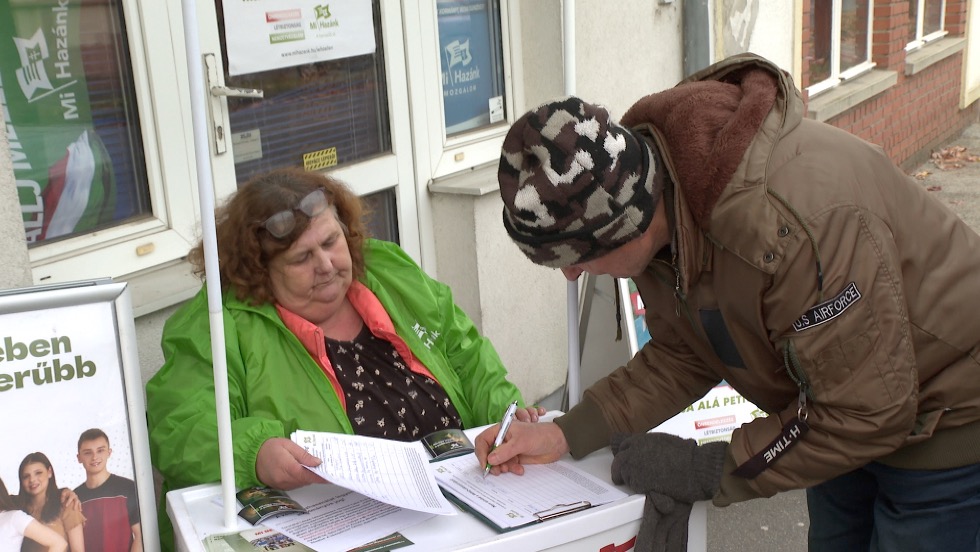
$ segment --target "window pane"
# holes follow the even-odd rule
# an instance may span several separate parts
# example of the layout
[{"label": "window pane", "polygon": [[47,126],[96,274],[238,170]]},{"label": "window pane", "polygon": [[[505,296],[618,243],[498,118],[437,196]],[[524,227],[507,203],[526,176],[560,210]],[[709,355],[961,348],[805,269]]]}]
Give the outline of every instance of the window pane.
[{"label": "window pane", "polygon": [[304,166],[304,153],[330,160],[316,165],[318,170],[353,163],[391,150],[380,21],[380,0],[372,1],[376,44],[375,53],[229,77],[222,1],[216,0],[223,51],[226,84],[231,87],[264,89],[264,99],[227,98],[231,127],[231,139],[238,183],[244,182],[256,174],[287,166]]},{"label": "window pane", "polygon": [[868,49],[869,9],[870,0],[843,0],[841,16],[841,48],[840,71],[844,71],[869,60]]},{"label": "window pane", "polygon": [[31,246],[104,228],[151,213],[138,115],[122,7],[118,0],[86,0],[70,3],[54,1],[15,2],[0,0],[0,89],[27,241]]},{"label": "window pane", "polygon": [[827,80],[831,75],[832,43],[831,37],[832,31],[833,5],[832,0],[814,0],[811,6],[811,19],[810,23],[813,40],[813,55],[809,65],[810,85]]},{"label": "window pane", "polygon": [[437,5],[441,68],[446,135],[450,136],[499,122],[505,120],[504,103],[504,89],[499,2],[495,0],[438,0]]},{"label": "window pane", "polygon": [[399,243],[399,236],[397,222],[397,212],[396,195],[394,189],[388,189],[361,197],[365,212],[365,220],[368,232],[371,237]]},{"label": "window pane", "polygon": [[927,35],[942,30],[941,26],[942,18],[943,0],[925,0],[924,16],[923,23],[923,35]]}]

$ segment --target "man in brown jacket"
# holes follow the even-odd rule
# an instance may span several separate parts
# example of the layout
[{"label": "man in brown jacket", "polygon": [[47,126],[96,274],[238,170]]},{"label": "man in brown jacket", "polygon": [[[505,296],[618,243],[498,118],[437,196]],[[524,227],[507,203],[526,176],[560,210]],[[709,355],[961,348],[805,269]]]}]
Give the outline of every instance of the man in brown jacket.
[{"label": "man in brown jacket", "polygon": [[[586,390],[582,402],[551,424],[513,424],[504,444],[488,455],[497,426],[478,436],[477,455],[494,465],[493,472],[523,472],[521,464],[552,461],[568,451],[577,458],[612,443],[614,479],[649,497],[636,549],[683,549],[691,502],[710,499],[717,506],[806,487],[810,519],[809,550],[976,550],[980,533],[980,237],[888,159],[881,149],[833,127],[804,118],[802,100],[789,75],[765,59],[749,54],[726,59],[690,77],[672,89],[641,98],[616,125],[604,109],[573,97],[545,104],[517,120],[504,141],[499,173],[505,228],[532,262],[561,270],[572,281],[583,272],[633,278],[644,301],[651,339],[632,360]],[[769,415],[737,428],[729,443],[704,444],[648,431],[687,407],[723,379]]]}]

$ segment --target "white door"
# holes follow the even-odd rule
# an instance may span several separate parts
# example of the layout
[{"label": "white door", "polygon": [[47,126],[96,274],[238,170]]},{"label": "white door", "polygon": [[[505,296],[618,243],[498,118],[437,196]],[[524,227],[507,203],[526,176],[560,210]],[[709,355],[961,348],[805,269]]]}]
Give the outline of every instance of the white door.
[{"label": "white door", "polygon": [[364,198],[372,215],[368,225],[373,236],[398,242],[416,259],[420,258],[418,221],[412,166],[406,78],[402,54],[403,48],[401,10],[396,0],[352,0],[342,3],[324,3],[313,0],[216,0],[198,3],[200,42],[209,94],[209,136],[216,195],[219,199],[256,174],[280,167],[294,166],[316,171],[328,171]]}]

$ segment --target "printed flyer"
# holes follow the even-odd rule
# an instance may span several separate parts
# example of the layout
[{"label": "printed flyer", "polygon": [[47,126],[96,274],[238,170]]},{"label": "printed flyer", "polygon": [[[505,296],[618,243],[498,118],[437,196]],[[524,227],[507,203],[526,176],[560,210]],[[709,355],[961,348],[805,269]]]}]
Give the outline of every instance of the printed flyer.
[{"label": "printed flyer", "polygon": [[225,24],[225,41],[228,57],[228,74],[234,76],[373,53],[375,49],[374,23],[371,0],[348,0],[344,2],[323,2],[315,0],[224,0],[222,5]]}]

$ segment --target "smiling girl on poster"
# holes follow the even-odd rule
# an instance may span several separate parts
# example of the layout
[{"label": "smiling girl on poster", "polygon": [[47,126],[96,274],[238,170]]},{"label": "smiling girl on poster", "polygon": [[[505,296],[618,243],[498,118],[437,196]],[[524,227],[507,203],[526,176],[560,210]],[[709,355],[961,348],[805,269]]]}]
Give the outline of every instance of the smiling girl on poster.
[{"label": "smiling girl on poster", "polygon": [[[34,518],[53,530],[67,541],[69,545],[68,550],[72,552],[84,552],[83,525],[85,518],[79,510],[63,506],[53,467],[47,456],[40,452],[34,452],[26,456],[22,461],[18,470],[21,485],[19,495],[22,509]],[[39,545],[27,540],[21,552],[32,552],[45,550]]]},{"label": "smiling girl on poster", "polygon": [[31,516],[17,508],[14,498],[10,496],[1,478],[0,481],[0,550],[19,550],[25,538],[33,540],[49,552],[64,552],[67,548],[67,542],[52,529],[35,520]]}]

